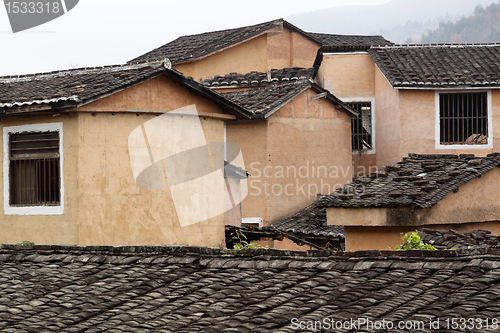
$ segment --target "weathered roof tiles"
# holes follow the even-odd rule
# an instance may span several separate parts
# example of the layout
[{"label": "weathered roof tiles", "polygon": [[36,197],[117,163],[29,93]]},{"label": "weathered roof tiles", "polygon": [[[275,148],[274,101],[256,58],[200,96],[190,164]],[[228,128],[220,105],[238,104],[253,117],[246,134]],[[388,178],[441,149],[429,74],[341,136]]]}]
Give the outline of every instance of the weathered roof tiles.
[{"label": "weathered roof tiles", "polygon": [[321,43],[322,47],[321,49],[326,52],[333,51],[352,50],[356,50],[367,49],[371,46],[380,46],[393,45],[393,43],[389,41],[382,36],[378,35],[369,35],[365,36],[361,35],[341,35],[335,34],[317,33],[313,33],[309,32],[308,35],[312,37]]},{"label": "weathered roof tiles", "polygon": [[474,155],[425,155],[411,154],[396,164],[383,167],[376,173],[358,179],[354,182],[346,185],[330,195],[325,195],[319,199],[319,203],[328,207],[377,207],[400,206],[414,206],[424,208],[431,207],[448,194],[467,182],[499,166],[500,162],[500,153],[494,153],[484,157],[474,157]]},{"label": "weathered roof tiles", "polygon": [[482,230],[476,230],[469,232],[462,232],[451,229],[449,230],[434,230],[426,228],[422,228],[418,233],[422,240],[424,242],[432,245],[438,249],[449,249],[453,248],[456,249],[482,247],[496,247],[500,246],[500,236],[493,236],[490,231]]},{"label": "weathered roof tiles", "polygon": [[233,103],[214,91],[201,85],[190,78],[171,68],[171,64],[168,58],[156,61],[148,61],[140,63],[88,68],[82,68],[26,75],[0,77],[0,112],[6,112],[10,108],[17,108],[37,104],[50,105],[47,109],[52,108],[68,108],[79,107],[127,88],[162,75],[182,85],[188,89],[214,102],[229,112],[236,112],[240,115],[250,118],[252,115],[250,111],[239,105]]},{"label": "weathered roof tiles", "polygon": [[255,114],[255,118],[267,118],[297,96],[308,89],[312,89],[318,93],[324,93],[326,98],[333,103],[340,106],[344,111],[357,116],[357,112],[327,91],[320,87],[310,80],[303,79],[286,83],[269,84],[265,86],[241,91],[221,93],[222,96],[235,103],[249,110]]},{"label": "weathered roof tiles", "polygon": [[366,49],[372,45],[388,45],[393,44],[380,36],[371,36],[341,35],[317,33],[309,33],[304,31],[283,19],[279,19],[261,23],[255,25],[185,36],[180,37],[173,41],[163,45],[138,57],[129,61],[130,63],[148,60],[154,60],[167,57],[174,63],[181,63],[203,58],[209,55],[242,42],[260,35],[271,29],[276,28],[284,27],[293,32],[297,32],[306,38],[316,43],[320,47],[330,47],[334,49],[349,47],[361,48]]},{"label": "weathered roof tiles", "polygon": [[167,57],[174,63],[179,63],[202,57],[263,33],[270,29],[283,24],[284,20],[280,19],[254,25],[231,29],[203,33],[192,35],[182,36],[172,41],[129,61],[132,62],[138,62],[148,60],[152,60]]},{"label": "weathered roof tiles", "polygon": [[[500,252],[496,249],[487,248],[452,251],[372,251],[337,253],[328,250],[299,252],[264,249],[238,251],[189,247],[131,246],[126,247],[14,246],[3,245],[0,249],[0,332],[207,332],[298,332],[297,321],[348,320],[362,318],[387,321],[414,320],[423,321],[430,333],[429,320],[439,320],[444,326],[447,319],[473,318],[491,321],[500,317]],[[481,332],[497,332],[497,326],[482,327]],[[375,332],[363,327],[354,331]],[[307,328],[300,332],[314,332]],[[389,332],[383,329],[376,332]]]},{"label": "weathered roof tiles", "polygon": [[500,87],[500,44],[455,45],[447,44],[435,45],[407,45],[375,46],[370,48],[368,52],[380,70],[394,88],[406,88],[404,87],[431,89],[442,88],[477,87]]},{"label": "weathered roof tiles", "polygon": [[55,103],[63,101],[72,101],[76,103],[94,99],[118,88],[129,86],[139,81],[153,77],[167,70],[172,70],[170,62],[165,60],[127,65],[119,65],[89,68],[82,68],[26,75],[0,77],[0,107],[9,107],[26,105]]},{"label": "weathered roof tiles", "polygon": [[232,86],[243,86],[252,85],[250,86],[266,85],[270,83],[288,82],[306,79],[313,79],[315,68],[291,67],[293,68],[271,69],[267,72],[262,72],[254,71],[245,74],[233,73],[223,75],[219,75],[209,78],[201,79],[200,84],[214,88]]},{"label": "weathered roof tiles", "polygon": [[307,235],[345,238],[344,233],[344,227],[335,225],[327,225],[326,207],[318,204],[318,200],[315,200],[312,204],[292,215],[278,222],[273,224],[273,226],[276,230],[293,233]]}]

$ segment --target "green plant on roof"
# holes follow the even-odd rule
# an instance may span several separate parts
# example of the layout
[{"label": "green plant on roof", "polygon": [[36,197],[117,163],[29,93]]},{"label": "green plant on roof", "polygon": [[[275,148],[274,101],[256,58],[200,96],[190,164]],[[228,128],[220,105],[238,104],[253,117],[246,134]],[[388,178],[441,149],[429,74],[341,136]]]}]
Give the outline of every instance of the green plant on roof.
[{"label": "green plant on roof", "polygon": [[20,242],[22,243],[18,243],[15,245],[30,246],[35,245],[35,243],[30,241],[25,241],[27,240]]},{"label": "green plant on roof", "polygon": [[411,234],[406,234],[402,236],[403,244],[399,245],[398,244],[395,248],[396,251],[415,250],[437,250],[435,247],[430,244],[427,244],[422,241],[420,237],[416,232],[412,232]]},{"label": "green plant on roof", "polygon": [[247,240],[247,236],[241,231],[236,229],[235,233],[231,233],[231,237],[230,240],[233,244],[233,248],[237,250],[247,249],[252,248],[261,248],[261,246],[254,242],[248,242]]}]

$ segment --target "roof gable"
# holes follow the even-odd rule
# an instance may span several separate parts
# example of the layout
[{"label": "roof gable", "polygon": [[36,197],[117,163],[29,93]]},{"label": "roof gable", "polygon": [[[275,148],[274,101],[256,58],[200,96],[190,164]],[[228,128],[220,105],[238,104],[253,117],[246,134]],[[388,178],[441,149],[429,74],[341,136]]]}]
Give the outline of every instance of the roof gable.
[{"label": "roof gable", "polygon": [[421,88],[425,89],[479,87],[500,87],[500,44],[485,44],[481,45],[399,45],[380,47],[372,47],[367,51],[391,85],[395,88]]},{"label": "roof gable", "polygon": [[192,35],[182,36],[172,41],[129,61],[129,63],[166,58],[169,58],[174,64],[193,61],[207,56],[260,35],[273,28],[279,27],[287,29],[292,32],[296,32],[317,44],[321,47],[338,50],[346,48],[359,48],[366,49],[373,45],[391,45],[392,43],[381,36],[371,36],[343,35],[319,33],[310,33],[304,31],[284,19],[279,19],[250,26],[210,32]]},{"label": "roof gable", "polygon": [[478,177],[500,165],[500,154],[494,153],[484,157],[474,157],[474,155],[423,155],[411,154],[396,164],[381,168],[378,172],[359,179],[352,183],[346,185],[330,195],[323,196],[320,200],[321,204],[328,207],[382,207],[411,206],[423,208],[428,208],[434,205],[452,191],[456,191],[458,187]]},{"label": "roof gable", "polygon": [[193,35],[182,36],[171,42],[163,45],[157,48],[129,61],[130,63],[135,62],[149,60],[153,60],[167,57],[174,63],[191,61],[205,56],[257,36],[275,27],[283,25],[283,19],[279,19],[250,26],[211,32]]}]

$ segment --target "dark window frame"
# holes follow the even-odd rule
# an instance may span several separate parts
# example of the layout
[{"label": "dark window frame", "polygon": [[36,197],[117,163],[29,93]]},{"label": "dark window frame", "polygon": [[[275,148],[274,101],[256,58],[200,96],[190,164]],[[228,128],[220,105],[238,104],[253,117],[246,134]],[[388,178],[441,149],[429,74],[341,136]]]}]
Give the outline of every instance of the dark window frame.
[{"label": "dark window frame", "polygon": [[355,102],[346,102],[346,104],[354,109],[358,112],[360,116],[351,119],[351,144],[353,152],[358,151],[371,151],[374,149],[373,138],[373,101],[357,101]]},{"label": "dark window frame", "polygon": [[45,131],[43,132],[35,131],[12,132],[8,134],[9,164],[9,207],[25,207],[61,206],[61,174],[60,151],[60,135],[59,131]]},{"label": "dark window frame", "polygon": [[483,147],[488,144],[490,132],[490,100],[488,91],[477,91],[469,92],[439,92],[437,99],[438,135],[439,145],[444,146],[460,145],[466,147],[476,145]]}]

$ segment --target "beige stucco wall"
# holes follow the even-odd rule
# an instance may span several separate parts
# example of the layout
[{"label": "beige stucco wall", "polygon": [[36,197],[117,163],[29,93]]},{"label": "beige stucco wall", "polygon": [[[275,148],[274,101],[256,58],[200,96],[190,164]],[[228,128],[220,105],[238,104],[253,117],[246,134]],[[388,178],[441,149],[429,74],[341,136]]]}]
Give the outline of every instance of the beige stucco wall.
[{"label": "beige stucco wall", "polygon": [[348,251],[375,250],[390,250],[395,248],[395,246],[402,243],[402,235],[408,232],[415,231],[418,227],[366,227],[359,226],[355,227],[344,227],[345,241],[345,250]]},{"label": "beige stucco wall", "polygon": [[339,98],[373,97],[375,93],[375,70],[376,66],[370,56],[365,51],[360,53],[344,54],[346,53],[330,54],[324,54],[322,63],[318,71],[318,83],[323,87]]},{"label": "beige stucco wall", "polygon": [[403,244],[402,236],[407,233],[416,231],[422,229],[423,227],[436,230],[448,230],[452,229],[461,232],[470,232],[478,229],[491,231],[493,235],[500,236],[500,221],[493,221],[489,222],[468,223],[458,224],[443,224],[429,225],[414,227],[364,227],[360,226],[350,227],[345,227],[345,241],[346,251],[377,250],[388,250],[393,249],[398,245]]},{"label": "beige stucco wall", "polygon": [[[31,124],[63,122],[63,143],[64,211],[62,215],[31,215],[27,216],[4,215],[3,208],[0,212],[0,243],[14,243],[28,240],[40,244],[121,245],[156,245],[167,244],[217,247],[224,246],[224,213],[201,222],[181,227],[169,190],[147,190],[136,185],[131,166],[128,145],[128,136],[137,127],[161,114],[161,110],[168,111],[194,104],[200,113],[217,114],[223,113],[215,104],[201,97],[192,95],[188,90],[164,77],[157,77],[62,115],[11,117],[2,117],[0,127]],[[224,120],[211,116],[200,116],[201,125],[207,142],[223,142]],[[0,199],[3,205],[3,190]]]},{"label": "beige stucco wall", "polygon": [[215,75],[221,75],[228,74],[232,72],[243,73],[247,73],[251,71],[258,71],[265,72],[267,69],[267,35],[265,34],[228,48],[193,62],[175,65],[173,67],[187,76],[191,76],[197,81],[203,78],[211,77]]},{"label": "beige stucco wall", "polygon": [[394,90],[377,67],[375,73],[375,142],[376,166],[380,167],[400,161],[402,157],[400,151],[400,147],[401,141],[405,134],[402,130],[401,125],[402,115],[400,111],[400,96],[397,90]]},{"label": "beige stucco wall", "polygon": [[219,51],[200,59],[186,63],[174,64],[174,68],[187,76],[191,76],[197,81],[204,78],[232,73],[232,72],[244,74],[254,71],[265,72],[270,68],[301,67],[312,67],[319,45],[297,33],[291,33],[288,29],[272,29],[267,33],[261,35]]},{"label": "beige stucco wall", "polygon": [[401,89],[393,89],[387,80],[368,54],[364,53],[339,54],[325,54],[317,78],[318,83],[344,101],[362,101],[368,98],[374,98],[373,112],[375,121],[375,154],[361,154],[354,152],[353,161],[354,170],[368,170],[369,166],[380,167],[397,162],[410,153],[435,154],[466,154],[471,153],[481,157],[499,149],[500,145],[500,91],[492,90],[492,107],[493,129],[493,148],[486,148],[436,149],[435,140],[435,123],[436,117],[435,90]]},{"label": "beige stucco wall", "polygon": [[[399,133],[392,128],[393,123],[377,122],[379,115],[383,115],[393,111],[394,103],[390,84],[387,88],[380,80],[378,70],[370,56],[365,52],[358,52],[356,53],[348,53],[324,54],[322,63],[318,71],[317,82],[323,87],[331,92],[337,97],[348,102],[364,102],[372,100],[377,96],[377,100],[372,105],[372,114],[376,117],[375,126],[376,135],[375,140],[376,148],[374,152],[367,153],[362,151],[353,151],[352,159],[354,175],[361,176],[372,171],[370,167],[377,167],[377,153],[384,149],[388,145],[392,145],[396,144]],[[396,121],[392,116],[390,122]],[[379,130],[382,132],[379,138]],[[383,149],[379,149],[379,143]],[[388,149],[388,153],[394,150]],[[377,83],[383,84],[377,86]]]},{"label": "beige stucco wall", "polygon": [[[128,136],[134,129],[156,116],[152,114],[124,112],[113,113],[96,111],[95,113],[81,112],[78,119],[79,135],[78,173],[79,211],[80,231],[78,241],[81,245],[160,244],[191,245],[219,247],[224,245],[224,213],[208,220],[187,226],[181,227],[177,216],[170,190],[149,190],[138,187],[135,183],[131,167],[128,146]],[[165,78],[159,77],[95,102],[86,107],[93,110],[103,110],[119,106],[126,106],[130,108],[172,110],[195,103],[198,112],[213,113],[221,112],[214,104],[200,97],[193,97],[190,92]],[[223,142],[223,121],[219,119],[200,117],[203,130],[207,142]]]},{"label": "beige stucco wall", "polygon": [[225,194],[225,204],[224,202],[225,210],[225,225],[231,225],[241,227],[242,218],[241,213],[241,199],[242,191],[240,181],[242,180],[236,177],[228,176],[230,177],[225,177],[226,187],[228,189]]},{"label": "beige stucco wall", "polygon": [[227,141],[236,143],[242,148],[243,156],[250,176],[248,180],[249,193],[242,203],[242,217],[261,217],[265,225],[292,214],[311,203],[317,194],[331,193],[336,188],[350,181],[352,177],[350,131],[350,116],[343,111],[335,109],[334,105],[324,99],[310,100],[316,93],[311,90],[307,90],[298,96],[264,121],[255,121],[227,122]]},{"label": "beige stucco wall", "polygon": [[[77,163],[79,134],[78,121],[78,115],[74,114],[55,115],[32,117],[1,117],[0,128],[3,133],[3,127],[47,123],[63,122],[63,155],[64,197],[64,211],[62,215],[4,215],[4,179],[0,176],[0,202],[2,206],[0,210],[0,243],[19,243],[26,240],[39,244],[77,244],[79,231],[78,218],[78,202]],[[2,154],[0,170],[3,170],[3,155],[8,152],[3,151],[3,138],[2,140]]]},{"label": "beige stucco wall", "polygon": [[[466,231],[486,227],[495,234],[500,232],[500,212],[498,208],[500,204],[500,194],[498,190],[500,183],[500,168],[496,168],[480,177],[474,179],[459,187],[459,191],[450,193],[435,205],[428,209],[413,208],[327,208],[327,224],[332,225],[343,225],[347,227],[346,238],[346,249],[359,249],[363,246],[370,247],[378,242],[376,249],[385,248],[399,239],[397,235],[404,231],[410,231],[423,226],[442,229],[449,225]],[[370,231],[374,232],[372,241],[368,241]],[[359,235],[355,233],[359,231]]]},{"label": "beige stucco wall", "polygon": [[261,195],[264,180],[262,180],[261,171],[262,166],[266,164],[268,133],[268,122],[264,120],[245,120],[241,121],[228,121],[226,124],[226,138],[227,142],[235,143],[240,147],[245,164],[246,169],[250,175],[248,179],[248,195],[242,202],[242,218],[255,217],[264,217],[269,216],[269,197]]},{"label": "beige stucco wall", "polygon": [[319,45],[298,33],[289,31],[288,29],[284,28],[282,32],[278,34],[269,34],[267,42],[267,68],[302,67],[307,68],[312,67],[316,56]]}]

